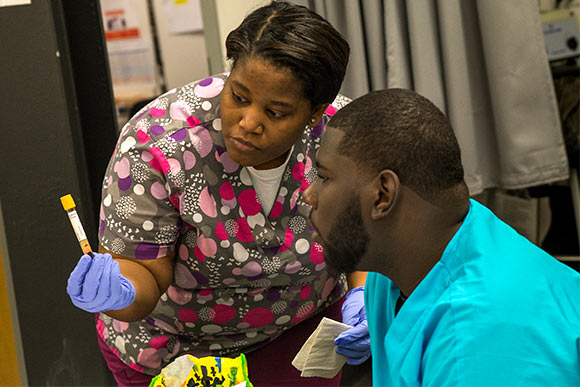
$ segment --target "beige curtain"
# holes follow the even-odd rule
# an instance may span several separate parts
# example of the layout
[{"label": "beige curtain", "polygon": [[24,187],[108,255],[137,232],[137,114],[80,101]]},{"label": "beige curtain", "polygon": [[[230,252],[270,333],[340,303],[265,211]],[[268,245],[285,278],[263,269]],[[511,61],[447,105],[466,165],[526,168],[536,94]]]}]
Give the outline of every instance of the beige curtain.
[{"label": "beige curtain", "polygon": [[430,99],[447,114],[455,130],[461,148],[467,183],[473,196],[488,188],[518,189],[568,179],[568,166],[552,80],[543,40],[538,3],[532,0],[361,0],[302,0],[311,8],[325,17],[348,38],[352,51],[348,73],[341,93],[351,97],[357,97],[371,90],[389,87],[410,88]]}]

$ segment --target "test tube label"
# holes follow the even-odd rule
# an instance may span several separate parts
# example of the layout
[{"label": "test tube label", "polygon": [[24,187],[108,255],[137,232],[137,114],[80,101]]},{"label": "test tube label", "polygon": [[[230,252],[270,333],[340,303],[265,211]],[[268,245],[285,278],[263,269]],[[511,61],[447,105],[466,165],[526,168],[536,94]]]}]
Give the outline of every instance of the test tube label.
[{"label": "test tube label", "polygon": [[69,218],[75,233],[79,241],[87,239],[83,228],[78,215],[76,211],[69,211],[68,214],[69,214]]}]

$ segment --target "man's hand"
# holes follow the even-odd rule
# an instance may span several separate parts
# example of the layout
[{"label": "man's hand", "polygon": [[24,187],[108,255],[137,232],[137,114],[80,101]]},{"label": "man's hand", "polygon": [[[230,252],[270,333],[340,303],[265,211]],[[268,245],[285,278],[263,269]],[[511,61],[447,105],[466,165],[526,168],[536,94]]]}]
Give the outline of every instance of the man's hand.
[{"label": "man's hand", "polygon": [[94,259],[87,255],[82,256],[68,279],[67,291],[74,305],[88,312],[100,312],[123,309],[132,304],[135,298],[135,288],[131,281],[126,278],[120,273],[119,264],[113,260],[110,254],[102,254],[94,253]]},{"label": "man's hand", "polygon": [[370,357],[370,339],[364,305],[364,287],[360,286],[349,291],[343,304],[342,311],[343,322],[354,327],[341,333],[334,341],[337,346],[336,352],[347,357],[347,364],[352,365],[360,365]]}]

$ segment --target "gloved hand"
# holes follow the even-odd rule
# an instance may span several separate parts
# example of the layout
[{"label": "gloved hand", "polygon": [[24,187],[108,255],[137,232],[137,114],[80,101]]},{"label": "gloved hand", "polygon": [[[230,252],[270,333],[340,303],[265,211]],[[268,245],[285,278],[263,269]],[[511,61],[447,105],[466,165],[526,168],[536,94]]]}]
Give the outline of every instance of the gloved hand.
[{"label": "gloved hand", "polygon": [[99,312],[122,309],[132,304],[135,298],[135,287],[131,282],[120,273],[119,264],[113,260],[110,254],[102,254],[94,253],[93,259],[88,255],[83,255],[70,275],[68,280],[67,291],[74,305],[88,312]]},{"label": "gloved hand", "polygon": [[361,364],[369,358],[371,353],[370,348],[370,339],[364,305],[364,287],[361,286],[353,289],[348,292],[345,300],[342,306],[343,323],[353,326],[354,327],[341,333],[333,342],[337,345],[336,352],[348,358],[346,362],[350,365],[357,365]]}]

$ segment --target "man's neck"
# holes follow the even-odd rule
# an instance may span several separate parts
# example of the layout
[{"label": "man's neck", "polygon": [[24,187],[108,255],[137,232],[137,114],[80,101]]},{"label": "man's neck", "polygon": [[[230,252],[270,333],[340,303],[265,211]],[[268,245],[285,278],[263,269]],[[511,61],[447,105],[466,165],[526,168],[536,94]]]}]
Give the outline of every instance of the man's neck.
[{"label": "man's neck", "polygon": [[433,205],[418,197],[412,190],[411,194],[406,193],[408,199],[400,210],[400,214],[408,214],[399,221],[396,235],[391,235],[389,244],[392,248],[388,258],[392,263],[383,274],[390,278],[399,288],[404,296],[408,297],[437,263],[442,256],[448,244],[460,227],[469,207],[469,202],[447,210]]}]

